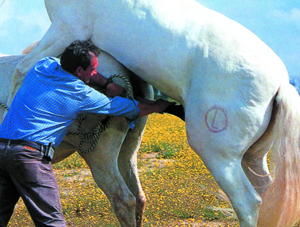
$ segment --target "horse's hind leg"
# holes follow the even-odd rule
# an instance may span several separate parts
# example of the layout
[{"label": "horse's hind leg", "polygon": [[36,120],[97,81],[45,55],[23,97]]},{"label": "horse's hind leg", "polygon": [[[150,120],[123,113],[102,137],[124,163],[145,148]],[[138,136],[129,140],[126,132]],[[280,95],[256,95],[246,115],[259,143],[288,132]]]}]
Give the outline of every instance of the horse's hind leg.
[{"label": "horse's hind leg", "polygon": [[272,179],[269,172],[267,162],[267,155],[262,155],[263,151],[262,149],[261,151],[257,151],[258,153],[262,152],[261,155],[257,156],[253,153],[249,153],[245,154],[242,160],[242,166],[245,173],[253,186],[259,195],[262,195],[269,187],[272,181]]},{"label": "horse's hind leg", "polygon": [[273,108],[272,115],[269,126],[262,136],[252,145],[244,155],[242,161],[242,166],[245,173],[253,186],[261,196],[269,187],[272,182],[272,178],[269,171],[267,160],[267,155],[271,148],[272,144],[272,135],[275,122],[274,118],[277,113],[277,109],[275,105]]},{"label": "horse's hind leg", "polygon": [[[230,200],[239,220],[241,227],[254,227],[257,225],[258,213],[261,203],[261,199],[259,195],[252,186],[242,168],[241,163],[243,155],[250,145],[252,140],[254,140],[253,135],[260,136],[264,130],[260,128],[266,128],[267,123],[263,123],[262,127],[257,128],[255,133],[246,129],[248,122],[241,119],[237,118],[244,115],[237,115],[235,111],[225,107],[214,106],[206,109],[206,113],[202,111],[206,108],[203,101],[201,109],[193,105],[188,105],[186,115],[186,124],[188,140],[192,148],[201,158],[221,188],[226,194]],[[233,124],[238,121],[240,124]],[[234,122],[229,120],[234,119]]]},{"label": "horse's hind leg", "polygon": [[210,171],[221,188],[226,194],[230,200],[235,211],[239,219],[240,225],[242,227],[254,227],[257,225],[258,213],[260,206],[261,202],[261,198],[256,192],[247,178],[240,164],[241,160],[236,157],[232,156],[225,157],[221,154],[225,151],[213,148],[213,150],[199,151],[200,155],[205,164]]},{"label": "horse's hind leg", "polygon": [[245,173],[253,186],[257,192],[261,195],[268,189],[272,181],[272,179],[268,168],[267,159],[267,153],[269,152],[271,144],[263,144],[257,143],[252,146],[244,155],[242,161],[242,166]]}]

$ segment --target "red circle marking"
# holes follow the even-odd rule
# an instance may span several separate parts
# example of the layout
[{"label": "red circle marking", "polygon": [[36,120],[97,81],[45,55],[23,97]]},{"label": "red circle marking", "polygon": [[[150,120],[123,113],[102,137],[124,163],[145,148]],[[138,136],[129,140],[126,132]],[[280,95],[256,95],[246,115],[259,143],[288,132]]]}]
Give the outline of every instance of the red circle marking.
[{"label": "red circle marking", "polygon": [[209,130],[215,133],[221,132],[227,129],[228,123],[228,118],[226,112],[223,108],[216,106],[214,106],[207,111],[205,115],[205,121],[207,126]]}]

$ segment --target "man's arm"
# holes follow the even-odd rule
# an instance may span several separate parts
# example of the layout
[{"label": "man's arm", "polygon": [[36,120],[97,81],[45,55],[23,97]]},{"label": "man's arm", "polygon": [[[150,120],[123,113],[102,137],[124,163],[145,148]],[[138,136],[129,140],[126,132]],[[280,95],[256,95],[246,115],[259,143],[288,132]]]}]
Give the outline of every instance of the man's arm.
[{"label": "man's arm", "polygon": [[[163,110],[158,112],[161,113],[168,113],[178,117],[182,120],[185,121],[185,114],[184,109],[182,105],[176,105],[176,103],[174,102],[169,102],[167,103],[166,103],[167,107],[162,106],[160,107],[164,109]],[[166,100],[162,100],[160,99],[156,101],[149,100],[138,97],[136,99],[139,103],[143,103],[140,105],[145,105],[140,107],[146,109],[145,103],[149,104],[150,106],[153,105],[164,105],[164,104],[160,102],[168,102]]]},{"label": "man's arm", "polygon": [[158,99],[157,101],[148,100],[139,98],[138,101],[139,101],[138,106],[138,107],[140,111],[140,116],[142,117],[148,115],[152,113],[163,113],[163,112],[168,106],[173,105],[176,103],[174,102],[170,102],[162,99]]},{"label": "man's arm", "polygon": [[109,80],[100,74],[98,73],[97,72],[90,80],[89,85],[97,85],[102,87],[106,86],[105,89],[105,95],[111,98],[115,97],[116,96],[123,96],[124,98],[125,92],[124,88],[117,84],[112,82],[107,84],[105,83]]},{"label": "man's arm", "polygon": [[106,84],[107,79],[108,78],[106,78],[100,74],[98,73],[94,75],[93,75],[90,80],[89,84],[92,85],[104,86],[105,82]]},{"label": "man's arm", "polygon": [[[172,105],[175,105],[175,102],[169,102],[165,100],[160,99],[156,101],[149,100],[138,97],[137,100],[139,102],[138,107],[140,111],[140,116],[142,117],[148,115],[152,113],[163,113],[164,110],[168,107]],[[115,97],[116,96],[123,96],[124,98],[125,90],[120,85],[113,83],[113,82],[106,85],[108,79],[101,75],[102,74],[96,73],[90,80],[90,85],[95,84],[93,85],[103,86],[101,87],[106,86],[106,90],[105,95],[111,98]]]}]

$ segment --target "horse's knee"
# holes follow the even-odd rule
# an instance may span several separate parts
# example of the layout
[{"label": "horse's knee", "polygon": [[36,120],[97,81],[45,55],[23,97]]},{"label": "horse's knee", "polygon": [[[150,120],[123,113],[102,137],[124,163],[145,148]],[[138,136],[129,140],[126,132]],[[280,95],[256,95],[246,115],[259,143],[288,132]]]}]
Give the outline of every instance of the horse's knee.
[{"label": "horse's knee", "polygon": [[140,216],[140,218],[143,214],[145,208],[146,202],[146,197],[143,192],[141,196],[140,194],[139,196],[136,200],[136,210],[137,216]]},{"label": "horse's knee", "polygon": [[118,195],[113,198],[113,203],[118,209],[133,210],[135,209],[136,203],[136,198],[130,193],[126,195],[128,196],[122,196]]},{"label": "horse's knee", "polygon": [[129,194],[121,196],[122,195],[118,195],[114,196],[111,203],[112,203],[115,213],[118,219],[121,224],[121,226],[136,226],[135,210],[136,204],[136,199],[130,192]]},{"label": "horse's knee", "polygon": [[140,193],[139,197],[138,197],[136,202],[138,207],[140,208],[144,208],[146,203],[146,195],[145,197],[144,193]]}]

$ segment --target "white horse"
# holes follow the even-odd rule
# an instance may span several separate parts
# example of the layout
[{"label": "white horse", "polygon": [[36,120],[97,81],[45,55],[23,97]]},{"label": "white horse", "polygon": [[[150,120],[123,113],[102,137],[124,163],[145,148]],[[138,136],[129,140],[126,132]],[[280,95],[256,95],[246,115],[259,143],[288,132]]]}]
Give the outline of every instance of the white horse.
[{"label": "white horse", "polygon": [[[137,225],[141,225],[146,199],[139,180],[137,172],[137,155],[147,118],[145,117],[139,119],[136,127],[128,132],[129,126],[123,117],[113,117],[108,127],[105,131],[101,133],[95,149],[85,154],[77,152],[82,156],[89,166],[95,180],[98,185],[107,196],[110,201],[116,215],[122,224],[127,222],[121,218],[128,216],[136,216]],[[153,89],[145,82],[133,75],[128,70],[109,55],[102,51],[98,59],[99,63],[98,72],[107,77],[114,74],[121,74],[133,80],[133,91],[141,97],[149,99],[153,98]],[[25,58],[25,55],[0,57],[0,81],[1,85],[0,94],[0,103],[6,103],[9,95],[13,72],[16,65]],[[63,141],[56,150],[52,163],[59,162],[73,153],[78,150],[80,139],[78,136],[69,135],[65,137]],[[88,115],[86,120],[82,124],[82,132],[88,132],[94,128],[97,123],[97,115]],[[5,108],[0,106],[0,125],[2,122]],[[69,129],[71,131],[77,131],[78,122],[74,122]],[[122,86],[122,81],[115,80]]]},{"label": "white horse", "polygon": [[[75,39],[91,39],[95,44],[115,58],[133,72],[164,93],[181,103],[185,108],[187,137],[191,147],[202,159],[230,200],[237,214],[241,227],[256,226],[290,226],[299,218],[300,210],[300,156],[299,149],[300,103],[298,94],[290,84],[285,66],[276,54],[254,34],[239,24],[218,13],[203,7],[194,0],[72,0],[45,0],[45,4],[52,23],[49,29],[38,45],[33,50],[15,69],[13,91],[10,95],[9,102],[12,100],[25,74],[34,63],[42,57],[61,53],[64,48]],[[279,155],[274,169],[275,176],[273,182],[269,173],[266,156],[270,149]],[[135,216],[131,206],[124,207],[123,226],[135,226]]]}]

